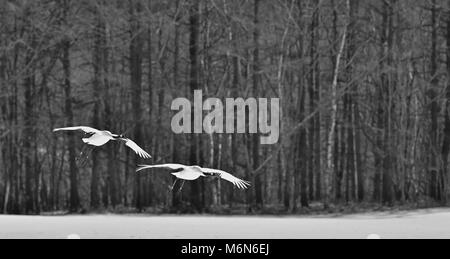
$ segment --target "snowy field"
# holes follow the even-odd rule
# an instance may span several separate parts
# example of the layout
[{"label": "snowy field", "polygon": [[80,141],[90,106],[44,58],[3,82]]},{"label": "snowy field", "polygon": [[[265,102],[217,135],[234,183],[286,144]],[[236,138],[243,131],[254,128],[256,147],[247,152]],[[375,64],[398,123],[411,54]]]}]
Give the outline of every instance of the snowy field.
[{"label": "snowy field", "polygon": [[394,238],[450,238],[450,210],[421,210],[423,211],[352,215],[348,216],[289,217],[237,217],[191,216],[146,216],[136,215],[118,216],[114,215],[66,216],[0,216],[0,238],[48,238],[65,239],[71,237],[86,239],[108,238],[137,238],[160,239],[170,238],[179,239],[214,239],[218,238],[231,239],[265,239],[348,238],[365,239],[369,237]]}]

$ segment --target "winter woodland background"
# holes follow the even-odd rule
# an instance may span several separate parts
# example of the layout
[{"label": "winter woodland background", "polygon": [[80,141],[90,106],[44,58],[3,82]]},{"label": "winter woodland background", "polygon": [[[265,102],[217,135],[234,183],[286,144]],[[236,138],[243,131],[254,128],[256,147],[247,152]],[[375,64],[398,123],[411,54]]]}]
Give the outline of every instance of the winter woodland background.
[{"label": "winter woodland background", "polygon": [[[0,0],[0,213],[29,214],[53,211],[136,211],[145,212],[296,213],[325,208],[331,210],[342,207],[446,206],[450,192],[448,183],[450,140],[450,1],[442,0],[139,0]],[[206,97],[279,97],[282,105],[281,138],[279,145],[262,146],[258,134],[173,135],[170,124],[174,112],[169,109],[174,98],[191,96],[196,89],[202,89]],[[221,168],[254,183],[247,192],[235,190],[229,183],[206,179],[188,184],[180,197],[167,191],[173,180],[168,173],[156,172],[137,176],[134,172],[136,164],[174,162]],[[153,155],[153,161],[142,161],[127,149],[114,142],[96,151],[87,166],[81,168],[75,161],[83,145],[78,134],[52,134],[53,127],[87,125],[120,133],[124,132]]]}]

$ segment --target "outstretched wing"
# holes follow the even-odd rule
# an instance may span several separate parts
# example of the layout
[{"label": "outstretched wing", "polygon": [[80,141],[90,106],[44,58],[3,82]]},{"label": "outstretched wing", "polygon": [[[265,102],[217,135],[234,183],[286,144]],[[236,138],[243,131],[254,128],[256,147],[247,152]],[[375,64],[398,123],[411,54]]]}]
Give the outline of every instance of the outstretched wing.
[{"label": "outstretched wing", "polygon": [[202,171],[206,174],[207,174],[220,177],[220,178],[230,182],[240,189],[246,189],[251,185],[250,182],[240,179],[224,171],[213,169],[206,168],[202,168]]},{"label": "outstretched wing", "polygon": [[150,154],[149,154],[135,143],[135,142],[129,139],[122,139],[125,143],[125,145],[132,149],[136,154],[145,159],[149,159],[152,158]]},{"label": "outstretched wing", "polygon": [[179,164],[162,164],[160,165],[139,165],[139,166],[136,172],[139,172],[143,170],[152,169],[156,169],[160,168],[161,169],[176,170],[180,170],[186,168],[186,166]]},{"label": "outstretched wing", "polygon": [[94,128],[82,126],[78,126],[76,127],[58,128],[53,130],[53,132],[68,131],[82,131],[89,134],[94,134],[100,132],[100,131]]}]

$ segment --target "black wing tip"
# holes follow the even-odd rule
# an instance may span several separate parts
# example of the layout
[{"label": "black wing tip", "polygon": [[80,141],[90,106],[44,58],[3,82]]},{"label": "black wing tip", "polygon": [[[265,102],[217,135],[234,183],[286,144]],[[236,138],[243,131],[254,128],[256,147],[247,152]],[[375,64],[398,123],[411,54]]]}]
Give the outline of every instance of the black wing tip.
[{"label": "black wing tip", "polygon": [[144,159],[152,159],[152,156],[148,153],[145,151],[135,151],[138,156]]},{"label": "black wing tip", "polygon": [[241,181],[236,184],[239,189],[243,189],[245,190],[249,188],[250,186],[251,188],[251,182],[242,180],[243,181]]}]

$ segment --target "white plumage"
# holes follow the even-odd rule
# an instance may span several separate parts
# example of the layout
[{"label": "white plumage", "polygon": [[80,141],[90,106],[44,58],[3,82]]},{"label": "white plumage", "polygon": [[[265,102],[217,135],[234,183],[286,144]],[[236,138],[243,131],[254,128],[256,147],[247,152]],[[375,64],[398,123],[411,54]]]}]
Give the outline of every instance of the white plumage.
[{"label": "white plumage", "polygon": [[207,177],[209,176],[214,177],[218,177],[225,180],[230,182],[238,188],[241,189],[246,189],[250,186],[250,182],[242,180],[224,171],[215,169],[204,168],[197,166],[189,166],[178,164],[163,164],[161,165],[142,165],[136,170],[139,172],[148,169],[153,169],[157,168],[166,169],[170,170],[174,176],[180,179],[187,181],[193,181],[198,179],[201,177]]},{"label": "white plumage", "polygon": [[87,134],[90,134],[91,136],[82,139],[84,143],[91,146],[98,147],[102,146],[106,144],[110,141],[123,141],[127,147],[131,148],[136,154],[145,159],[151,158],[151,156],[134,142],[131,140],[121,135],[114,134],[109,131],[102,131],[89,127],[81,126],[77,127],[58,128],[52,132],[69,131],[81,131]]}]

